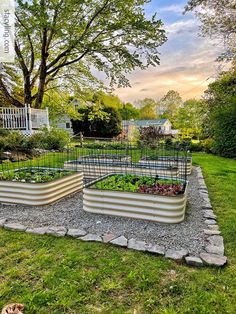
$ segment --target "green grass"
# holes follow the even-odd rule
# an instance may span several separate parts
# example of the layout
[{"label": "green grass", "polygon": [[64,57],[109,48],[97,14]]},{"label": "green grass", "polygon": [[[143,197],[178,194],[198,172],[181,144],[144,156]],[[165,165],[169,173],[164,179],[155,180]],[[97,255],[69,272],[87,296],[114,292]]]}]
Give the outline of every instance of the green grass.
[{"label": "green grass", "polygon": [[108,244],[88,243],[67,238],[54,238],[50,236],[39,236],[16,232],[12,232],[0,229],[0,309],[5,303],[16,302],[23,302],[26,306],[25,313],[35,313],[40,314],[53,313],[57,314],[64,313],[84,314],[99,313],[129,314],[158,313],[164,314],[183,313],[195,314],[214,313],[236,313],[236,245],[235,241],[236,227],[235,198],[236,190],[235,177],[236,161],[204,154],[194,154],[194,162],[201,165],[208,185],[213,206],[219,218],[219,224],[225,239],[226,253],[229,259],[228,265],[222,269],[212,268],[192,268],[149,254],[118,248]]}]

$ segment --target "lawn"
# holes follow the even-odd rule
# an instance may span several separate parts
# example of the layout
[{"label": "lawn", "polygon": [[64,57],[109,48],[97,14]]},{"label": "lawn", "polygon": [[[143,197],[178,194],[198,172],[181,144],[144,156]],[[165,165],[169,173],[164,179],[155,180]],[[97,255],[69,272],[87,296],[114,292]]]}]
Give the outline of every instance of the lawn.
[{"label": "lawn", "polygon": [[218,216],[219,224],[225,239],[226,254],[229,259],[228,265],[222,269],[210,268],[197,269],[173,262],[160,257],[115,247],[108,244],[88,243],[67,238],[56,238],[49,236],[39,236],[7,231],[0,228],[0,309],[5,303],[16,302],[23,302],[26,306],[25,313],[35,313],[40,314],[53,313],[57,314],[64,313],[87,314],[98,313],[113,313],[117,314],[130,313],[134,314],[153,313],[201,313],[236,313],[236,203],[235,199],[236,191],[236,161],[204,154],[196,153],[194,157],[194,163],[202,166],[208,187],[214,210]]}]

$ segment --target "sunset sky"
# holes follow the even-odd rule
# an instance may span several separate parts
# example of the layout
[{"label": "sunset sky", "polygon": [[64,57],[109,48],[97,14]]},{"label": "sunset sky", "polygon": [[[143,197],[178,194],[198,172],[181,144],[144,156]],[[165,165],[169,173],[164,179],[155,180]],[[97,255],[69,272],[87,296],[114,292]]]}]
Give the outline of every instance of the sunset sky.
[{"label": "sunset sky", "polygon": [[219,53],[219,44],[208,38],[203,38],[198,36],[199,32],[199,22],[193,13],[182,14],[185,5],[187,1],[175,0],[152,0],[150,4],[146,5],[146,13],[148,17],[157,12],[159,18],[163,21],[165,29],[167,33],[168,40],[164,45],[160,47],[160,66],[143,71],[138,70],[129,75],[129,77],[132,88],[126,88],[116,89],[115,92],[123,101],[132,101],[149,97],[156,99],[160,99],[168,90],[173,89],[179,92],[183,99],[194,98],[200,98],[210,81],[213,81],[219,64],[215,61],[216,57]]}]

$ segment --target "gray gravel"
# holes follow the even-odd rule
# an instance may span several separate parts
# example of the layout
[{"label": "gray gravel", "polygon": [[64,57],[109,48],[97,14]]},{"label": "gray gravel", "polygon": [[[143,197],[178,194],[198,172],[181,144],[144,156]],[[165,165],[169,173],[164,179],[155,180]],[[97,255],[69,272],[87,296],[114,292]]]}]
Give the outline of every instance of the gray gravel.
[{"label": "gray gravel", "polygon": [[206,227],[201,209],[202,201],[198,188],[198,182],[195,169],[193,169],[193,174],[189,177],[188,198],[188,203],[185,221],[181,223],[171,225],[125,218],[87,213],[83,211],[82,200],[82,193],[77,193],[60,201],[51,205],[43,206],[10,205],[0,204],[0,218],[7,218],[9,222],[20,222],[29,227],[54,226],[64,226],[68,228],[79,228],[84,229],[89,233],[100,235],[107,233],[111,233],[117,236],[123,235],[129,239],[134,238],[138,240],[159,245],[164,246],[166,250],[171,248],[180,249],[186,249],[191,255],[198,255],[202,250],[204,246],[204,233],[203,231]]}]

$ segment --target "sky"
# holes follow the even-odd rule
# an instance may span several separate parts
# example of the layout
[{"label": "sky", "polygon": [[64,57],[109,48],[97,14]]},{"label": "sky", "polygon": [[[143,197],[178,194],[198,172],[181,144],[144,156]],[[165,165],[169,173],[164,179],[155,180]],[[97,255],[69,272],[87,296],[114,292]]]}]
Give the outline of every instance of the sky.
[{"label": "sky", "polygon": [[148,18],[156,12],[164,24],[164,28],[168,39],[166,43],[159,48],[160,54],[160,65],[156,67],[151,67],[145,71],[137,70],[128,75],[132,88],[119,88],[113,92],[120,97],[122,101],[133,101],[149,97],[157,100],[161,98],[171,89],[178,91],[184,100],[191,98],[200,98],[209,83],[214,80],[219,65],[215,60],[219,53],[219,44],[208,38],[199,37],[199,22],[192,12],[183,15],[184,7],[187,1],[179,0],[153,0],[144,7]]}]

